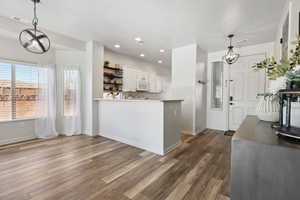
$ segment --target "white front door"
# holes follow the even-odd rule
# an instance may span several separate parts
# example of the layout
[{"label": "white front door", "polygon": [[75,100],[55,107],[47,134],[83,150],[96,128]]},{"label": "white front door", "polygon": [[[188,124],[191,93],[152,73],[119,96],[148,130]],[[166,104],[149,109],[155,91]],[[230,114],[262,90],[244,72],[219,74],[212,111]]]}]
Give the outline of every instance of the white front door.
[{"label": "white front door", "polygon": [[247,115],[256,115],[256,106],[258,101],[257,98],[257,94],[265,92],[266,83],[264,71],[257,72],[252,69],[252,66],[256,63],[264,59],[266,57],[263,55],[253,55],[249,56],[241,57],[238,62],[230,66],[229,79],[229,83],[230,87],[229,92],[230,96],[229,103],[229,130],[237,130]]}]

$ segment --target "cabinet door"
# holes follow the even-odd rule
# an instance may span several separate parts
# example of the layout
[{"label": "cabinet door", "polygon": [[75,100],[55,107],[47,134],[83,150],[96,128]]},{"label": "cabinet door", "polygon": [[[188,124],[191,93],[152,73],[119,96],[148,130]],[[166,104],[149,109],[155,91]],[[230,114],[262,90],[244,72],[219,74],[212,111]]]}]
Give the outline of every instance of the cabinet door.
[{"label": "cabinet door", "polygon": [[139,71],[138,70],[137,79],[137,90],[142,91],[148,91],[149,89],[149,82],[148,73],[143,72]]},{"label": "cabinet door", "polygon": [[149,75],[149,92],[154,93],[158,92],[157,91],[157,86],[156,88],[157,84],[157,78],[154,74],[150,74],[152,75]]},{"label": "cabinet door", "polygon": [[161,93],[163,91],[162,80],[158,77],[156,77],[156,82],[155,80],[156,84],[156,87],[155,92],[157,93]]},{"label": "cabinet door", "polygon": [[137,71],[133,69],[127,68],[127,67],[123,69],[123,91],[125,92],[129,92],[129,91],[133,92],[136,91],[136,85],[137,75]]}]

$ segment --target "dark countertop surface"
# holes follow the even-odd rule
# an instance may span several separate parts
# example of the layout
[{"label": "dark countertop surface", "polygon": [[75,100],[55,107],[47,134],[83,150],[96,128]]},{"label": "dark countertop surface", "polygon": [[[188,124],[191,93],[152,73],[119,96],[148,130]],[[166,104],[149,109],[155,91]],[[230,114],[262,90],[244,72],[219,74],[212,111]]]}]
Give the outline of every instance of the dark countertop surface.
[{"label": "dark countertop surface", "polygon": [[275,132],[271,127],[271,123],[269,122],[261,121],[255,116],[247,116],[243,123],[242,124],[233,137],[233,141],[236,140],[244,140],[257,143],[269,145],[275,145],[290,148],[295,148],[300,150],[300,140],[291,140],[287,138],[282,137],[278,137],[275,133]]}]

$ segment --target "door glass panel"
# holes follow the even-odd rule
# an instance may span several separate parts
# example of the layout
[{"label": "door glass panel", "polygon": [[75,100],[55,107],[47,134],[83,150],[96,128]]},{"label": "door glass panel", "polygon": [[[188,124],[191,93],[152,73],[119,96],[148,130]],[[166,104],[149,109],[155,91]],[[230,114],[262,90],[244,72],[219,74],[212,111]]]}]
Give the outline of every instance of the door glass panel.
[{"label": "door glass panel", "polygon": [[212,93],[211,100],[211,108],[215,109],[219,109],[222,110],[223,108],[223,62],[213,62],[212,65],[212,80],[211,95]]}]

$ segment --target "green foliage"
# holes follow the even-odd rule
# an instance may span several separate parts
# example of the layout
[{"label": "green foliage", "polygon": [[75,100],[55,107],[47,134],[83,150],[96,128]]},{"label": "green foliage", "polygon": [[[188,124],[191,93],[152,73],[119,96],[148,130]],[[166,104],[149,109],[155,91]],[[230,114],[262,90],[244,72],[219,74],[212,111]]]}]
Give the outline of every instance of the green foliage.
[{"label": "green foliage", "polygon": [[276,94],[270,93],[261,93],[257,94],[257,97],[264,97],[264,99],[268,99],[267,98],[271,99],[271,101],[279,101],[279,97],[277,92]]},{"label": "green foliage", "polygon": [[291,50],[291,54],[292,54],[291,58],[289,59],[292,65],[300,65],[300,36],[296,39],[298,40],[291,43],[294,45],[295,45],[295,49],[293,50]]},{"label": "green foliage", "polygon": [[290,71],[286,73],[286,75],[288,82],[300,83],[300,70],[296,70],[298,71]]},{"label": "green foliage", "polygon": [[295,49],[291,51],[292,56],[287,60],[281,60],[280,63],[277,63],[274,57],[268,58],[267,58],[261,62],[255,64],[252,68],[257,71],[262,69],[266,70],[267,75],[270,80],[275,80],[280,77],[285,76],[287,72],[289,72],[293,70],[297,64],[300,64],[300,36],[296,39],[298,40],[292,43],[295,45]]}]

